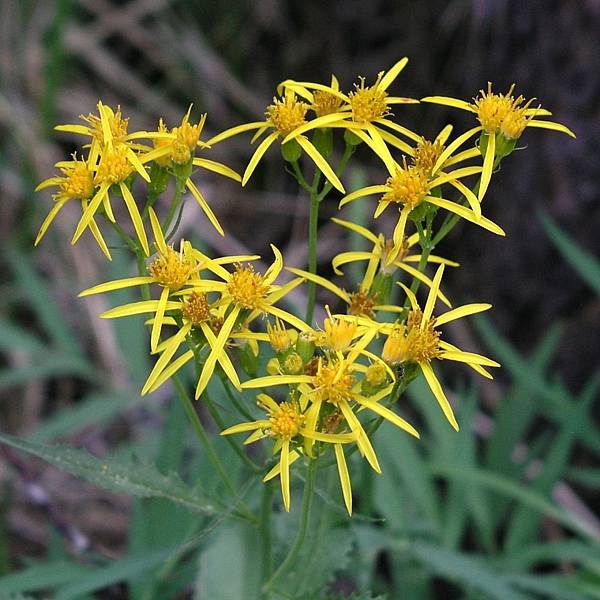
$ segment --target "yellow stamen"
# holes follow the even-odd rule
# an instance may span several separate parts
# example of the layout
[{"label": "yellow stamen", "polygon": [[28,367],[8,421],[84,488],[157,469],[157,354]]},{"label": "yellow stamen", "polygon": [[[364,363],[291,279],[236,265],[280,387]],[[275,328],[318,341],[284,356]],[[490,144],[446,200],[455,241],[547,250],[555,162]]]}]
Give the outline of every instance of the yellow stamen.
[{"label": "yellow stamen", "polygon": [[512,94],[514,90],[514,83],[506,94],[497,94],[492,92],[492,86],[489,81],[487,92],[481,89],[479,98],[474,99],[474,105],[480,122],[485,132],[489,134],[502,133],[507,139],[518,139],[525,129],[530,118],[526,116],[526,112],[532,100],[526,102],[523,96],[514,97]]},{"label": "yellow stamen", "polygon": [[116,183],[123,181],[132,173],[134,169],[127,156],[128,152],[128,148],[123,144],[118,144],[110,148],[106,148],[102,155],[102,157],[96,173],[95,180],[96,184],[100,184],[105,182]]},{"label": "yellow stamen", "polygon": [[355,377],[350,372],[344,371],[340,373],[340,369],[345,369],[345,367],[339,363],[333,362],[326,362],[321,357],[318,361],[314,384],[315,388],[315,395],[318,400],[325,401],[336,404],[344,400],[349,400],[353,397],[351,389],[356,382]]},{"label": "yellow stamen", "polygon": [[349,315],[364,316],[369,318],[373,318],[375,313],[373,309],[375,304],[375,299],[366,293],[361,291],[350,293],[350,303],[347,310]]},{"label": "yellow stamen", "polygon": [[356,322],[351,322],[338,318],[332,317],[329,311],[329,307],[326,307],[329,316],[324,322],[324,334],[323,345],[334,351],[343,351],[347,350],[351,343],[356,332],[357,328]]},{"label": "yellow stamen", "polygon": [[175,292],[180,289],[187,283],[191,276],[197,269],[196,262],[184,253],[183,248],[178,252],[174,250],[171,246],[166,246],[166,253],[159,253],[157,258],[149,265],[148,270],[151,276],[155,279],[157,283]]},{"label": "yellow stamen", "polygon": [[288,94],[282,99],[273,98],[273,104],[268,106],[265,113],[268,121],[278,132],[281,137],[285,137],[306,122],[305,115],[309,108],[309,104],[296,100],[295,94]]},{"label": "yellow stamen", "polygon": [[267,331],[269,338],[269,342],[276,353],[284,353],[289,349],[292,343],[292,331],[287,330],[277,318],[275,325],[267,324]]},{"label": "yellow stamen", "polygon": [[322,90],[318,90],[313,93],[313,101],[310,108],[315,112],[316,116],[319,117],[338,112],[342,102],[341,98],[333,94]]},{"label": "yellow stamen", "polygon": [[244,265],[238,264],[227,285],[227,290],[235,303],[245,309],[255,309],[260,306],[261,302],[269,292],[270,286],[264,282],[264,275],[256,273],[252,265]]},{"label": "yellow stamen", "polygon": [[[109,107],[105,106],[105,113],[112,136],[113,142],[119,142],[123,141],[128,132],[128,118],[123,119],[120,107],[119,105],[116,111],[112,111]],[[104,136],[101,118],[92,114],[88,114],[88,116],[80,115],[80,118],[88,123],[92,132],[92,137],[103,145],[106,143]]]},{"label": "yellow stamen", "polygon": [[386,184],[390,189],[382,196],[381,200],[385,202],[393,202],[401,204],[413,209],[420,204],[429,191],[427,174],[415,166],[407,166],[405,160],[403,167],[399,167],[393,175],[387,179]]},{"label": "yellow stamen", "polygon": [[349,94],[350,104],[352,109],[353,121],[360,123],[368,123],[391,114],[387,104],[387,94],[384,90],[378,89],[377,83],[370,87],[365,85],[365,77],[359,77],[360,84],[355,84],[355,90]]},{"label": "yellow stamen", "polygon": [[365,379],[371,386],[376,387],[383,385],[387,379],[387,373],[385,367],[380,363],[372,363],[367,369],[365,373]]},{"label": "yellow stamen", "polygon": [[270,433],[275,436],[286,440],[290,440],[298,434],[304,423],[304,416],[300,413],[297,405],[287,402],[283,402],[270,412]]},{"label": "yellow stamen", "polygon": [[444,145],[437,141],[432,142],[422,138],[420,142],[416,145],[413,161],[414,166],[422,172],[430,176],[432,175],[434,166],[444,150]]},{"label": "yellow stamen", "polygon": [[206,293],[193,292],[188,295],[182,305],[181,310],[183,317],[194,325],[198,325],[211,319],[210,307]]},{"label": "yellow stamen", "polygon": [[304,369],[304,365],[302,359],[298,353],[292,351],[286,358],[283,365],[283,369],[285,373],[293,375],[301,373]]},{"label": "yellow stamen", "polygon": [[59,185],[60,191],[54,196],[59,199],[66,198],[71,198],[88,199],[93,195],[95,187],[94,182],[94,174],[89,170],[85,161],[79,161],[74,157],[75,164],[71,166],[61,168],[64,178]]}]

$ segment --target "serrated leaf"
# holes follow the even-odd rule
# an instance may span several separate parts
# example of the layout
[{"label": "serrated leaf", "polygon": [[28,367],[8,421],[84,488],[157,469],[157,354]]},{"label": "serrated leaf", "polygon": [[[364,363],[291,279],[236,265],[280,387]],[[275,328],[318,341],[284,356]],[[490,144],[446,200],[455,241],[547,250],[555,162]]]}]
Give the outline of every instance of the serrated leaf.
[{"label": "serrated leaf", "polygon": [[21,450],[39,457],[56,467],[108,490],[139,497],[159,497],[166,498],[192,511],[208,514],[215,514],[215,508],[201,495],[190,488],[178,477],[162,475],[154,466],[146,465],[123,464],[111,459],[101,460],[83,451],[64,446],[49,446],[27,441],[5,434],[0,434],[0,441]]}]

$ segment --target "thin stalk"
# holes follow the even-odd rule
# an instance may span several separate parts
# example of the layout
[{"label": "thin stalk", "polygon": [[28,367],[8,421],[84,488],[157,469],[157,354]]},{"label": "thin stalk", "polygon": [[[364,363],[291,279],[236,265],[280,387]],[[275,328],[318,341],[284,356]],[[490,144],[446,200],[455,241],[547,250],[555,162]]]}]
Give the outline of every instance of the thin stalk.
[{"label": "thin stalk", "polygon": [[[310,194],[310,206],[308,236],[308,271],[312,274],[316,274],[317,270],[317,249],[318,227],[319,197],[314,188]],[[312,323],[316,298],[316,283],[310,280],[307,282],[308,288],[308,293],[306,315],[306,323],[312,326]]]},{"label": "thin stalk", "polygon": [[175,192],[168,212],[162,225],[162,232],[168,232],[172,221],[179,206],[181,202],[184,189],[185,185],[181,183],[177,179],[175,187]]},{"label": "thin stalk", "polygon": [[236,396],[232,390],[229,380],[221,379],[223,386],[228,397],[234,406],[243,417],[250,421],[254,420],[255,418],[243,405]]},{"label": "thin stalk", "polygon": [[308,531],[314,493],[317,460],[314,459],[309,462],[307,469],[307,476],[304,491],[302,505],[302,510],[298,532],[295,540],[287,556],[276,571],[262,589],[266,592],[272,590],[275,584],[280,577],[287,572],[289,568],[293,565],[301,550],[305,541]]},{"label": "thin stalk", "polygon": [[[231,496],[237,499],[237,492],[216,452],[210,442],[210,439],[190,399],[184,386],[177,375],[173,375],[171,379],[177,392],[179,398],[197,436],[203,446],[209,460],[215,469]],[[252,514],[244,502],[240,502],[240,506],[245,517],[256,524],[257,520]]]},{"label": "thin stalk", "polygon": [[[237,444],[230,436],[224,436],[226,441],[232,449],[255,474],[262,472],[262,468],[257,465]],[[220,415],[214,404],[205,391],[204,394],[204,399],[208,410],[211,416],[221,431],[226,429],[226,425]]]},{"label": "thin stalk", "polygon": [[263,486],[261,504],[259,527],[259,533],[261,541],[261,552],[262,558],[261,562],[262,570],[262,574],[261,581],[266,581],[270,578],[272,571],[272,547],[271,524],[273,496],[273,486],[272,482],[265,482]]}]

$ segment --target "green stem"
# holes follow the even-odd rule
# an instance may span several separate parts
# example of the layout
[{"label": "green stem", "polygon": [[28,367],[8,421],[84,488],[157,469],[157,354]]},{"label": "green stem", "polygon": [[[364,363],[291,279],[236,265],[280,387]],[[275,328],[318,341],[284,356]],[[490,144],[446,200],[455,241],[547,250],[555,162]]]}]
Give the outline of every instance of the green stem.
[{"label": "green stem", "polygon": [[302,510],[298,532],[295,540],[287,556],[273,575],[265,585],[262,591],[270,591],[281,576],[286,573],[296,560],[304,543],[308,532],[315,484],[317,460],[313,458],[310,462],[307,468],[307,476],[304,491],[302,505]]},{"label": "green stem", "polygon": [[[209,436],[206,431],[184,386],[177,375],[173,375],[171,379],[177,392],[179,398],[197,436],[203,446],[209,460],[217,472],[223,483],[232,497],[237,499],[237,492],[216,452],[211,444]],[[243,501],[239,503],[245,517],[249,520],[253,522],[257,521]]]},{"label": "green stem", "polygon": [[262,570],[262,574],[261,581],[267,581],[271,575],[272,571],[272,549],[271,526],[273,491],[273,486],[272,482],[265,482],[263,486],[259,527],[261,542],[261,550],[262,558],[261,562]]},{"label": "green stem", "polygon": [[[316,191],[312,190],[310,196],[310,209],[309,218],[308,241],[308,271],[312,274],[316,274],[317,270],[317,249],[318,227],[319,200]],[[306,314],[306,323],[312,327],[314,308],[316,300],[316,283],[310,280],[307,282],[308,288],[308,294]]]},{"label": "green stem", "polygon": [[185,184],[180,182],[177,178],[175,188],[175,192],[168,212],[162,225],[162,232],[168,232],[169,228],[182,199],[183,192],[185,188]]},{"label": "green stem", "polygon": [[[232,449],[253,472],[257,474],[262,472],[262,468],[255,463],[250,458],[237,444],[230,436],[224,436],[226,441]],[[205,391],[204,394],[204,399],[208,410],[211,416],[221,431],[226,430],[226,425],[220,415],[214,404]]]},{"label": "green stem", "polygon": [[243,417],[250,421],[254,420],[255,418],[243,405],[236,396],[232,390],[229,380],[221,379],[223,386],[228,397],[234,406]]}]

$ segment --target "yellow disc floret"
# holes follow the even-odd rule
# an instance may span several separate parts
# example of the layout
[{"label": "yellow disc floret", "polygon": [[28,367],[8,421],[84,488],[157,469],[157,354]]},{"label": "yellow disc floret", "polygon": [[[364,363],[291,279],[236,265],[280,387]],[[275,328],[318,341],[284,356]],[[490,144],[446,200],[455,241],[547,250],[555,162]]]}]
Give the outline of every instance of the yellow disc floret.
[{"label": "yellow disc floret", "polygon": [[502,133],[507,139],[518,139],[526,128],[528,120],[526,113],[532,100],[526,102],[523,96],[513,97],[514,83],[505,95],[493,93],[491,84],[489,81],[487,92],[481,89],[479,98],[474,99],[474,105],[480,122],[485,132],[489,134]]},{"label": "yellow disc floret", "polygon": [[297,404],[288,402],[283,402],[270,412],[270,433],[274,436],[284,439],[289,440],[295,437],[299,432],[304,422],[304,417],[300,412]]},{"label": "yellow disc floret", "polygon": [[166,253],[159,253],[158,257],[149,265],[148,270],[157,283],[164,287],[168,287],[171,291],[176,291],[180,289],[187,283],[191,276],[197,269],[196,261],[186,255],[183,248],[178,252],[174,250],[171,246],[166,246]]},{"label": "yellow disc floret", "polygon": [[391,114],[387,104],[387,99],[388,95],[385,91],[378,88],[377,83],[373,86],[365,86],[365,77],[359,77],[360,83],[355,85],[355,90],[349,94],[350,104],[352,111],[353,121],[360,123],[368,123]]},{"label": "yellow disc floret", "polygon": [[349,315],[364,316],[370,318],[374,318],[374,313],[375,299],[367,293],[362,291],[358,291],[350,294],[350,302],[347,311]]},{"label": "yellow disc floret", "polygon": [[[115,112],[109,106],[99,104],[99,112],[102,105],[105,121],[107,122],[112,136],[112,140],[118,142],[123,141],[128,132],[128,118],[123,120],[120,105]],[[87,122],[91,128],[92,137],[103,145],[106,143],[102,122],[102,118],[92,114],[88,114],[88,116],[80,115],[80,118]]]},{"label": "yellow disc floret", "polygon": [[414,166],[422,172],[430,176],[433,174],[433,168],[444,149],[444,145],[437,141],[432,142],[422,138],[420,142],[416,145],[413,161]]},{"label": "yellow disc floret", "polygon": [[259,307],[262,301],[269,292],[270,286],[265,282],[262,274],[256,273],[252,265],[244,265],[238,264],[227,285],[227,290],[236,305],[246,309],[255,309]]},{"label": "yellow disc floret", "polygon": [[341,363],[325,360],[319,357],[317,367],[317,371],[314,378],[315,395],[318,400],[325,401],[336,404],[342,401],[348,401],[353,397],[352,388],[356,382],[354,375]]},{"label": "yellow disc floret", "polygon": [[[174,140],[164,137],[153,138],[153,145],[155,149],[162,148],[172,145],[173,141]],[[166,167],[170,165],[171,159],[170,153],[162,156],[158,156],[154,159],[157,164],[162,167]],[[157,131],[162,134],[167,134],[168,130],[162,118],[160,117]]]},{"label": "yellow disc floret", "polygon": [[385,202],[395,202],[406,206],[412,210],[421,203],[429,191],[427,174],[420,169],[414,166],[407,166],[405,161],[404,166],[398,168],[394,174],[386,180],[386,185],[390,189],[382,196],[381,200]]},{"label": "yellow disc floret", "polygon": [[123,144],[119,144],[112,147],[107,147],[102,154],[101,160],[96,173],[95,182],[98,184],[107,182],[112,184],[124,181],[133,171],[133,167],[127,156],[128,152],[128,148]]},{"label": "yellow disc floret", "polygon": [[273,103],[267,107],[265,114],[270,125],[275,128],[282,137],[285,137],[306,122],[305,115],[309,108],[308,104],[297,100],[294,94],[288,93],[281,99],[273,98]]},{"label": "yellow disc floret", "polygon": [[370,365],[367,369],[365,373],[364,377],[368,384],[374,387],[377,387],[382,385],[386,382],[387,378],[387,374],[386,369],[381,363],[377,362]]},{"label": "yellow disc floret", "polygon": [[286,329],[277,318],[275,325],[267,324],[267,331],[270,343],[273,349],[277,353],[284,353],[289,349],[293,341],[292,336],[293,332]]},{"label": "yellow disc floret", "polygon": [[324,328],[323,345],[330,350],[343,352],[350,346],[358,328],[356,322],[352,322],[336,317],[332,317],[329,313],[329,317],[324,322]]},{"label": "yellow disc floret", "polygon": [[318,90],[313,93],[313,101],[311,105],[312,110],[313,110],[318,118],[329,114],[336,113],[339,109],[342,103],[341,98],[336,95],[323,90]]},{"label": "yellow disc floret", "polygon": [[63,174],[63,178],[59,185],[59,191],[54,196],[59,199],[68,198],[88,199],[93,195],[95,187],[94,182],[94,175],[89,169],[86,162],[82,160],[77,160],[74,156],[74,164],[60,168]]},{"label": "yellow disc floret", "polygon": [[182,305],[181,310],[183,317],[194,325],[198,325],[211,319],[210,306],[206,294],[201,292],[193,292],[187,296]]}]

